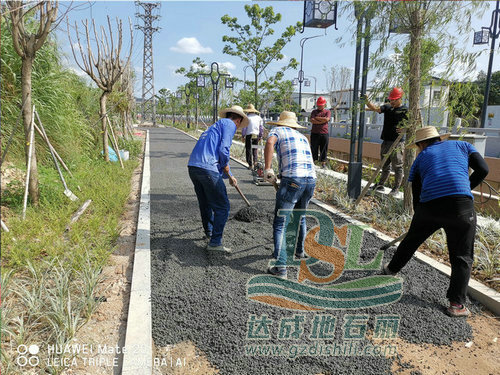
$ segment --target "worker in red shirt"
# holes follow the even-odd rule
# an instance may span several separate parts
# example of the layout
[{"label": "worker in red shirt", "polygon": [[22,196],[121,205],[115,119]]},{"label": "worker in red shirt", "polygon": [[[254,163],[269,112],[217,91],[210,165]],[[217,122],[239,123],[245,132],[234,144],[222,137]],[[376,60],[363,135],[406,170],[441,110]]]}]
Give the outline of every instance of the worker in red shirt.
[{"label": "worker in red shirt", "polygon": [[328,124],[331,118],[331,110],[325,109],[326,103],[326,99],[320,96],[317,100],[317,109],[312,111],[310,121],[312,125],[310,140],[312,157],[313,157],[313,161],[318,161],[318,149],[320,154],[319,158],[322,168],[326,168],[329,138],[329,131]]}]

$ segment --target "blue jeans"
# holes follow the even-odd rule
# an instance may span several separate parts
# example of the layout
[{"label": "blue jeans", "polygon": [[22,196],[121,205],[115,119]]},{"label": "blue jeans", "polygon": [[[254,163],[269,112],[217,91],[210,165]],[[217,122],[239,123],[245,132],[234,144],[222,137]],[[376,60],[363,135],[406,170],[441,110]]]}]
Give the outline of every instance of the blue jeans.
[{"label": "blue jeans", "polygon": [[222,239],[224,228],[229,216],[230,204],[227,195],[226,187],[221,174],[208,170],[196,167],[188,166],[189,175],[193,183],[198,200],[203,227],[205,232],[210,238],[210,245],[214,246],[218,246],[222,244]]},{"label": "blue jeans", "polygon": [[[276,260],[276,267],[285,267],[287,263],[287,253],[285,223],[285,217],[277,215],[280,209],[306,209],[313,195],[316,182],[315,178],[309,177],[296,177],[298,178],[282,177],[280,187],[276,194],[275,215],[273,225],[273,229],[274,251],[273,256]],[[298,236],[295,252],[297,254],[302,254],[304,251],[304,243],[306,232],[306,224],[305,217],[301,217]],[[293,248],[290,247],[291,256],[293,257]]]}]

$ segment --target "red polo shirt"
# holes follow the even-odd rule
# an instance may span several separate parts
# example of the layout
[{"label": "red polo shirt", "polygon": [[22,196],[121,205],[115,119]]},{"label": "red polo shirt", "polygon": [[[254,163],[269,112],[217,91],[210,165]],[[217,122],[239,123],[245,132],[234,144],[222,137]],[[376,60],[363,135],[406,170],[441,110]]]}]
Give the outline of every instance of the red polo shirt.
[{"label": "red polo shirt", "polygon": [[[312,126],[311,133],[316,134],[328,134],[329,132],[328,126],[328,122],[325,123],[320,125],[318,124],[312,124]],[[331,118],[331,114],[330,110],[326,109],[321,110],[317,109],[316,109],[311,112],[311,119],[318,117]]]}]

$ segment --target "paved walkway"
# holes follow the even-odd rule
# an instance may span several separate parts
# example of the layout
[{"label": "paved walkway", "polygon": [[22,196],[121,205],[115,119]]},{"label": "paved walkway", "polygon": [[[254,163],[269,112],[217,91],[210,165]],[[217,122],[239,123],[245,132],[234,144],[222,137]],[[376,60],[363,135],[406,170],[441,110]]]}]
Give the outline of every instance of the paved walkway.
[{"label": "paved walkway", "polygon": [[[444,312],[447,277],[414,259],[402,271],[404,294],[399,301],[382,307],[346,310],[328,310],[319,314],[328,314],[335,319],[336,325],[329,327],[333,337],[314,341],[314,320],[319,318],[318,313],[288,310],[259,303],[247,298],[247,283],[250,278],[264,273],[272,251],[272,214],[274,203],[273,187],[253,185],[249,171],[232,161],[231,168],[247,198],[261,213],[261,219],[251,223],[242,223],[233,219],[234,214],[245,205],[234,188],[227,185],[232,211],[224,235],[224,243],[233,249],[233,253],[226,257],[207,255],[196,197],[187,170],[187,162],[195,141],[181,132],[171,128],[150,129],[151,173],[151,246],[153,339],[157,348],[190,340],[222,374],[316,374],[320,373],[371,374],[389,373],[394,358],[353,354],[345,350],[350,341],[344,336],[343,325],[357,323],[348,314],[366,315],[368,331],[374,328],[375,321],[382,313],[400,316],[398,335],[408,342],[421,343],[448,344],[453,341],[468,341],[473,333],[464,319],[450,319]],[[360,262],[368,262],[372,260],[383,241],[365,232],[360,257]],[[270,320],[269,337],[256,340],[247,339],[253,323],[264,315]],[[304,321],[296,326],[299,330],[298,338],[279,339],[280,332],[285,336],[295,315]],[[344,346],[344,354],[328,355],[313,352],[322,345]],[[372,271],[346,271],[338,281],[354,280],[375,273]],[[260,344],[259,350],[276,350],[266,355],[248,352]],[[364,338],[355,342],[362,349],[374,343]],[[341,226],[346,223],[344,219],[329,213],[336,225]],[[317,265],[317,273],[331,271],[326,265]],[[386,260],[392,255],[393,249],[384,254]],[[308,227],[316,223],[308,220]],[[259,332],[265,336],[265,328]],[[289,278],[295,275],[291,270]],[[280,330],[281,323],[285,329]]]}]

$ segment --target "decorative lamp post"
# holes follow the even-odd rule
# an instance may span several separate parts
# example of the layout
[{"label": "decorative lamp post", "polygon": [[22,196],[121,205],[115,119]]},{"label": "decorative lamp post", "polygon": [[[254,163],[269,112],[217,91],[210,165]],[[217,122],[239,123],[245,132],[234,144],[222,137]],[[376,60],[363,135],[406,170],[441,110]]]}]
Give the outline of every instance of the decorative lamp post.
[{"label": "decorative lamp post", "polygon": [[[212,62],[210,73],[201,73],[203,80],[207,75],[211,78],[213,93],[213,123],[217,122],[218,100],[218,84],[221,76],[230,77],[230,75],[226,73],[220,73],[219,68],[219,64],[216,62]],[[213,73],[217,74],[215,78]]]},{"label": "decorative lamp post", "polygon": [[203,76],[197,76],[196,85],[197,85],[197,89],[198,91],[196,95],[197,103],[197,109],[196,116],[197,114],[196,123],[196,127],[198,124],[198,114],[199,100],[200,96],[199,93],[199,89],[200,87],[203,88],[205,87],[205,77]]},{"label": "decorative lamp post", "polygon": [[230,105],[232,105],[233,101],[233,93],[234,83],[232,79],[230,76],[225,79],[225,88],[231,90],[230,93],[230,97],[231,97],[230,101]]},{"label": "decorative lamp post", "polygon": [[197,130],[198,123],[198,119],[199,99],[199,94],[197,91],[194,95],[194,97],[196,100],[196,105],[195,122],[195,127]]},{"label": "decorative lamp post", "polygon": [[305,27],[320,28],[326,28],[332,25],[335,25],[335,29],[338,30],[336,25],[337,21],[337,1],[317,0],[315,1],[304,1],[303,33]]},{"label": "decorative lamp post", "polygon": [[[369,56],[371,8],[367,9],[361,14],[362,7],[357,3],[355,3],[355,15],[358,21],[357,25],[354,82],[352,104],[352,116],[351,137],[349,159],[347,193],[350,198],[357,199],[361,192],[362,164],[362,159],[363,143],[365,123],[365,112],[364,101],[362,101],[363,105],[360,111],[359,122],[359,134],[358,134],[357,114],[357,110],[359,103],[359,89],[361,65],[361,54],[362,50],[361,45],[363,38],[364,40],[362,77],[361,88],[361,96],[365,98],[367,87],[368,61]],[[354,161],[355,155],[355,143],[358,135],[357,162]],[[363,23],[364,25],[364,33],[363,30]]]},{"label": "decorative lamp post", "polygon": [[[175,98],[180,99],[182,98],[182,93],[181,91],[177,91],[175,97]],[[174,99],[174,125],[176,120],[175,115],[176,102]]]},{"label": "decorative lamp post", "polygon": [[500,0],[496,0],[496,9],[492,13],[491,23],[488,28],[484,27],[479,31],[474,33],[474,40],[473,44],[476,45],[489,44],[489,36],[492,39],[491,44],[490,52],[488,69],[483,104],[481,114],[481,118],[480,127],[484,128],[485,126],[487,111],[489,96],[491,81],[492,68],[494,53],[496,39],[500,36],[500,11],[499,6]]},{"label": "decorative lamp post", "polygon": [[192,92],[191,91],[191,87],[189,86],[189,82],[188,84],[186,84],[184,91],[186,97],[186,101],[187,109],[186,107],[187,117],[187,128],[190,128],[190,119],[189,100],[191,99],[189,99]]}]

